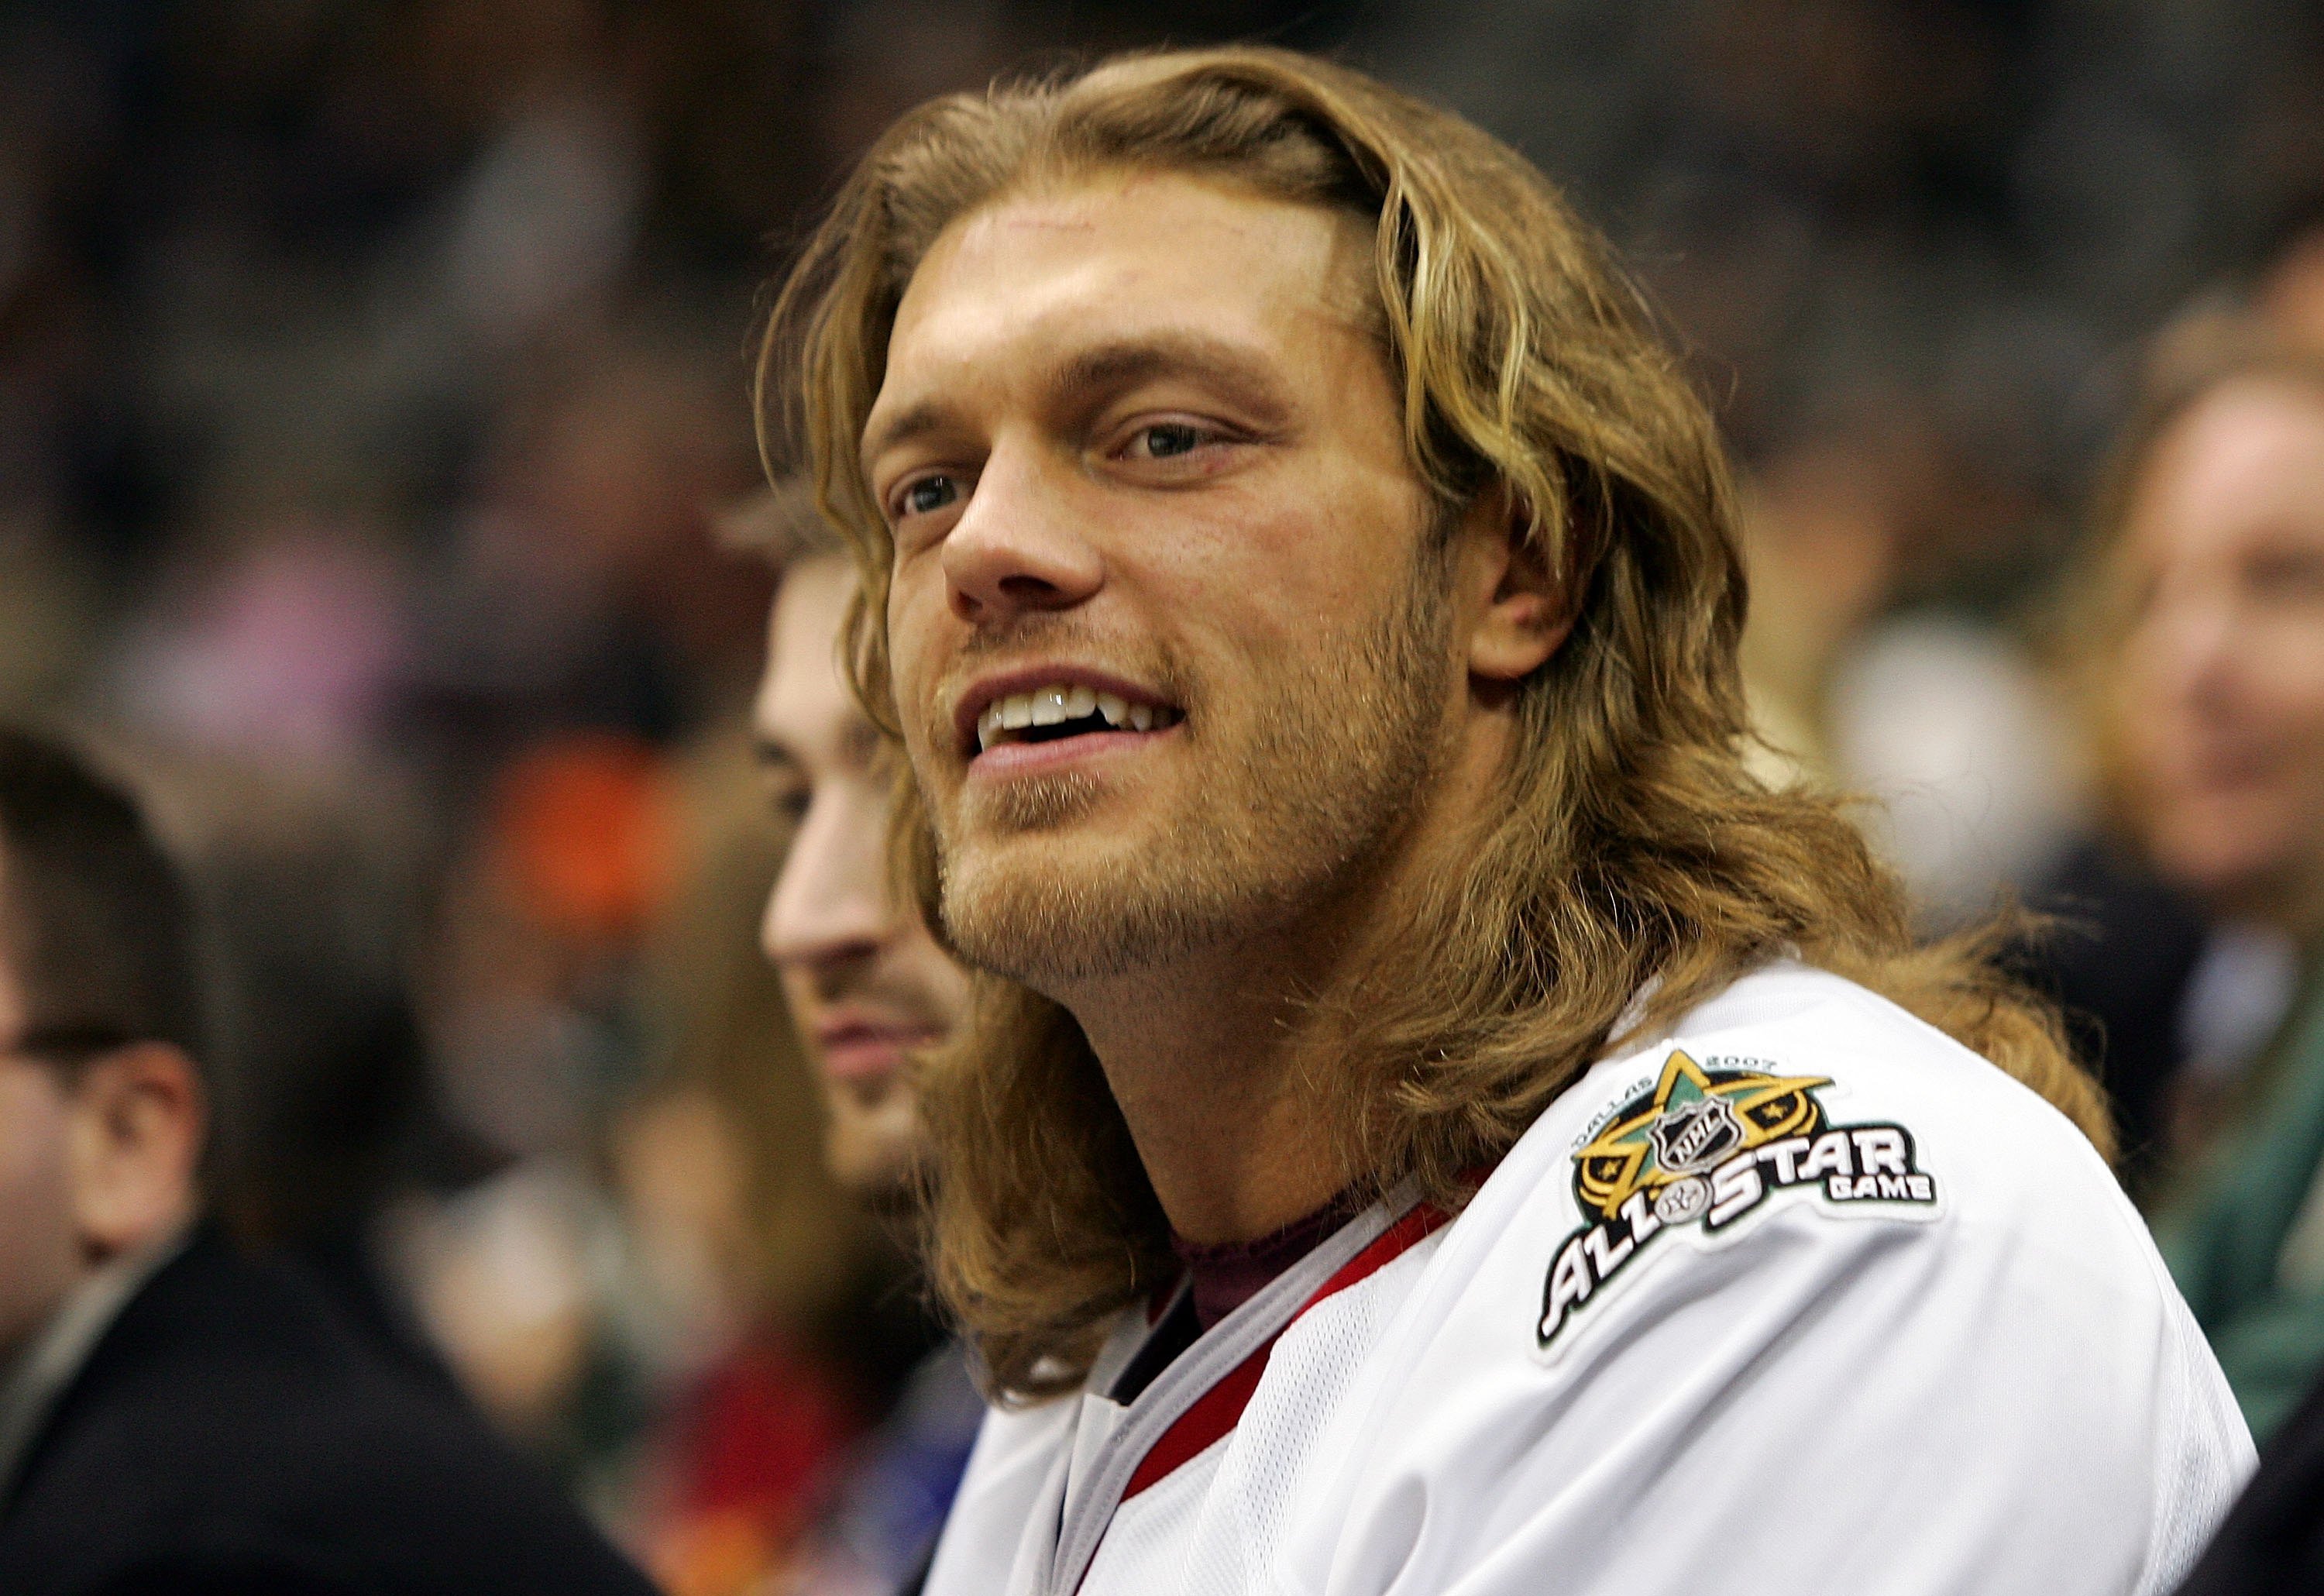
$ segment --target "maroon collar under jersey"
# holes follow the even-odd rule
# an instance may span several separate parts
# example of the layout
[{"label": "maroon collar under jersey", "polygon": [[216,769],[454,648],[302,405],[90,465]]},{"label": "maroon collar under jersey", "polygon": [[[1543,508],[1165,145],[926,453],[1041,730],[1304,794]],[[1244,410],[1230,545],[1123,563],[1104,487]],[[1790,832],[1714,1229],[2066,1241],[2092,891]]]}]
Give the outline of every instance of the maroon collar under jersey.
[{"label": "maroon collar under jersey", "polygon": [[1186,1270],[1192,1305],[1198,1332],[1205,1332],[1301,1260],[1368,1204],[1345,1193],[1315,1212],[1267,1235],[1243,1243],[1198,1244],[1173,1235],[1172,1248]]}]

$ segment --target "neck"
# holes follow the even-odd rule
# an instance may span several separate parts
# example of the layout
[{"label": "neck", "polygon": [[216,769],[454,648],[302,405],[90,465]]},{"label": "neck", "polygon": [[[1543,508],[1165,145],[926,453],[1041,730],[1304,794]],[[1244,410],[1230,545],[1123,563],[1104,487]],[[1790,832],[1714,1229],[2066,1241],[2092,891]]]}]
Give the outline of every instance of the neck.
[{"label": "neck", "polygon": [[1432,786],[1432,798],[1370,863],[1354,867],[1289,920],[1167,965],[1142,969],[1056,994],[1081,1025],[1128,1124],[1156,1195],[1177,1235],[1195,1244],[1229,1243],[1263,1237],[1318,1210],[1368,1172],[1350,1166],[1344,1141],[1349,1022],[1373,973],[1415,952],[1399,945],[1415,892],[1457,864],[1477,816],[1470,795],[1493,792],[1502,743],[1473,738]]},{"label": "neck", "polygon": [[1315,1000],[1333,986],[1330,955],[1292,936],[1276,935],[1213,950],[1167,969],[1144,971],[1076,992],[1068,1002],[1102,1066],[1162,1206],[1176,1233],[1197,1244],[1239,1241],[1269,1233],[1319,1208],[1350,1182],[1330,1121],[1314,1092],[1333,1052],[1329,1002]]}]

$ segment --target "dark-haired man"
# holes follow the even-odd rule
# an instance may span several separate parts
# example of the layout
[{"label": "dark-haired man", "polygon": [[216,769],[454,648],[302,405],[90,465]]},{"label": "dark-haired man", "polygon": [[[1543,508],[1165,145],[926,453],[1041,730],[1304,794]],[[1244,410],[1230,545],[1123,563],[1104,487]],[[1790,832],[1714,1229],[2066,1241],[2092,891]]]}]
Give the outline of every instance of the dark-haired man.
[{"label": "dark-haired man", "polygon": [[576,1592],[646,1596],[647,1582],[445,1390],[376,1356],[300,1278],[241,1259],[199,1215],[205,1102],[188,909],[179,881],[129,799],[58,745],[14,731],[0,732],[0,1590],[15,1596],[145,1593]]},{"label": "dark-haired man", "polygon": [[1712,425],[1599,244],[1537,172],[1472,126],[1343,69],[1268,50],[1149,55],[923,106],[870,150],[777,304],[766,369],[788,382],[825,503],[852,541],[869,602],[847,657],[908,753],[918,801],[902,839],[951,947],[983,972],[962,1035],[920,1081],[936,1162],[934,1270],[1008,1402],[989,1419],[929,1575],[934,1596],[1512,1596],[1544,1591],[2124,1593],[2168,1590],[2248,1465],[2249,1444],[2217,1368],[2099,1155],[2104,1110],[2035,1006],[1962,948],[1915,949],[1905,904],[1835,804],[1754,780],[1736,655],[1744,601],[1731,493]]},{"label": "dark-haired man", "polygon": [[[753,712],[753,733],[771,805],[796,828],[762,920],[762,948],[781,974],[788,1005],[824,1089],[825,1159],[840,1185],[868,1209],[891,1215],[909,1212],[926,1150],[908,1066],[913,1053],[945,1040],[964,1016],[967,975],[937,945],[914,903],[897,899],[885,851],[892,774],[877,731],[849,692],[835,652],[856,578],[843,549],[794,487],[759,498],[733,521],[733,535],[774,566],[778,578],[765,669]],[[922,1355],[896,1396],[894,1407],[854,1458],[811,1543],[805,1587],[822,1596],[864,1596],[898,1589],[924,1564],[958,1483],[982,1409],[959,1343],[947,1340]],[[860,1329],[908,1335],[931,1332],[918,1290],[891,1290],[871,1310],[885,1323]]]},{"label": "dark-haired man", "polygon": [[761,923],[762,949],[782,976],[787,1001],[821,1080],[826,1109],[825,1153],[833,1174],[856,1199],[885,1211],[907,1204],[924,1149],[908,1065],[911,1051],[942,1041],[960,1020],[967,1000],[967,975],[937,945],[914,904],[895,900],[885,848],[893,775],[877,730],[850,693],[835,653],[856,578],[843,549],[793,487],[756,500],[735,530],[778,572],[765,667],[753,710],[753,736],[771,806],[796,828]]}]

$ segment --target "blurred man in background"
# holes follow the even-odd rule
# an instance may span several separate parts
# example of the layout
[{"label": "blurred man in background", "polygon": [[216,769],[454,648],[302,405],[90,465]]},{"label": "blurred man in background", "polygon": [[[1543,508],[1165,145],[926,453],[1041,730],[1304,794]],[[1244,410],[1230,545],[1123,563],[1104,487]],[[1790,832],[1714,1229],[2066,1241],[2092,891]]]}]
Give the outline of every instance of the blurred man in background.
[{"label": "blurred man in background", "polygon": [[131,802],[54,744],[0,732],[0,1587],[17,1596],[70,1591],[647,1591],[646,1582],[440,1387],[377,1356],[303,1280],[242,1259],[200,1218],[207,1107],[189,917],[182,888]]},{"label": "blurred man in background", "polygon": [[[780,577],[753,724],[772,805],[797,827],[762,925],[765,951],[781,973],[788,1001],[824,1084],[827,1158],[836,1178],[870,1208],[897,1215],[911,1211],[924,1148],[909,1066],[911,1053],[943,1039],[964,1015],[967,978],[937,945],[914,907],[891,891],[887,841],[892,767],[879,733],[851,694],[838,663],[839,636],[856,584],[852,563],[796,488],[756,502],[743,521],[744,536],[773,559]],[[984,1410],[955,1342],[930,1351],[843,1485],[803,1582],[816,1592],[892,1591],[907,1582],[933,1545]],[[922,1312],[916,1301],[893,1301],[886,1314]]]},{"label": "blurred man in background", "polygon": [[2118,817],[2155,872],[2246,944],[2295,948],[2297,995],[2235,1088],[2227,1128],[2157,1217],[2168,1259],[2217,1352],[2255,1433],[2264,1438],[2282,1423],[2324,1360],[2324,1195],[2316,1179],[2324,1154],[2324,1017],[2314,973],[2324,911],[2324,360],[2250,328],[2195,326],[2160,351],[2152,395],[2124,441],[2097,520],[2113,543],[2107,557],[2098,669]]}]

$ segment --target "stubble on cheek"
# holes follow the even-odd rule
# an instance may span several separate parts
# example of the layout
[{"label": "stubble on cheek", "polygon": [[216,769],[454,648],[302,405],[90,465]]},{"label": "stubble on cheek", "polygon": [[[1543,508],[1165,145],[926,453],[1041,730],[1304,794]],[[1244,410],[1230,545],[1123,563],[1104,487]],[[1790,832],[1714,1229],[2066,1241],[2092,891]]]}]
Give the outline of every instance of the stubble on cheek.
[{"label": "stubble on cheek", "polygon": [[1434,590],[1417,586],[1338,648],[1315,650],[1275,670],[1243,674],[1268,685],[1239,729],[1221,722],[1197,695],[1188,706],[1176,755],[1199,774],[1160,797],[1167,807],[1128,836],[1102,833],[1102,782],[1069,772],[957,798],[954,824],[937,827],[941,911],[950,942],[970,963],[1050,993],[1076,981],[1122,974],[1264,931],[1301,913],[1338,879],[1379,854],[1410,814],[1434,766],[1438,675],[1447,650],[1447,613]]}]

